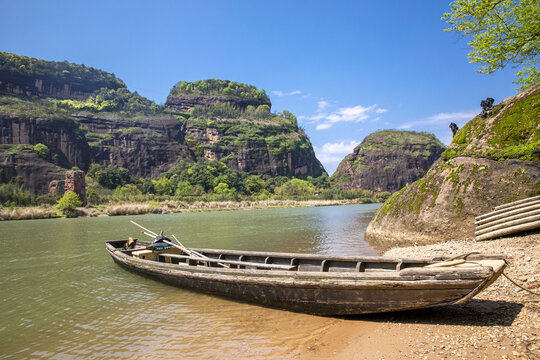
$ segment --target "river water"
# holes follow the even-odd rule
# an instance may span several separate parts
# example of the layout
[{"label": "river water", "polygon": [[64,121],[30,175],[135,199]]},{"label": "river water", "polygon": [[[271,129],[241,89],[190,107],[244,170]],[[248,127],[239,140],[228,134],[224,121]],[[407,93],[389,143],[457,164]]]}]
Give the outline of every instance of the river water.
[{"label": "river water", "polygon": [[379,204],[358,205],[137,216],[39,220],[0,222],[0,359],[179,359],[281,359],[295,357],[309,339],[325,331],[336,319],[271,309],[215,297],[173,287],[127,272],[113,262],[104,247],[105,240],[144,236],[128,220],[133,220],[154,231],[164,230],[166,234],[175,234],[185,246],[250,250],[353,255],[374,255],[378,254],[362,239],[366,228]]}]

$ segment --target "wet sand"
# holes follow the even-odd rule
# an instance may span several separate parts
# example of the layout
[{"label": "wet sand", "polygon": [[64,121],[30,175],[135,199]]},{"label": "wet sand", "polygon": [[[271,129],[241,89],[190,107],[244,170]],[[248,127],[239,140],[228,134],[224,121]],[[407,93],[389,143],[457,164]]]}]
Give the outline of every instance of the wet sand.
[{"label": "wet sand", "polygon": [[[385,314],[368,315],[338,319],[329,326],[328,330],[312,337],[303,344],[292,358],[301,359],[472,359],[540,359],[540,297],[524,292],[502,276],[497,281],[467,304],[436,308]],[[540,292],[540,233],[516,237],[509,237],[492,241],[478,242],[471,240],[453,241],[425,246],[416,246],[392,249],[386,252],[386,256],[411,256],[456,255],[471,251],[480,251],[486,253],[505,253],[508,257],[509,265],[505,271],[513,280],[536,292]]]}]

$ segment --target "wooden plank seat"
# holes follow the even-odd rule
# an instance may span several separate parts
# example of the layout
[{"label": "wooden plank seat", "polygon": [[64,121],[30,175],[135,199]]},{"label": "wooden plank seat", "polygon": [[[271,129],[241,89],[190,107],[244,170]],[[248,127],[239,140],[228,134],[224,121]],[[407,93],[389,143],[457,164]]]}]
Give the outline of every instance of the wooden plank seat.
[{"label": "wooden plank seat", "polygon": [[219,266],[219,264],[233,265],[239,267],[253,267],[262,269],[281,270],[285,270],[287,271],[296,269],[298,265],[287,265],[273,264],[253,262],[230,260],[219,259],[213,258],[202,258],[185,255],[170,254],[164,253],[158,255],[159,259],[164,259],[168,258],[173,259],[186,260],[187,265],[194,265],[198,262],[206,263],[208,267],[209,266]]}]

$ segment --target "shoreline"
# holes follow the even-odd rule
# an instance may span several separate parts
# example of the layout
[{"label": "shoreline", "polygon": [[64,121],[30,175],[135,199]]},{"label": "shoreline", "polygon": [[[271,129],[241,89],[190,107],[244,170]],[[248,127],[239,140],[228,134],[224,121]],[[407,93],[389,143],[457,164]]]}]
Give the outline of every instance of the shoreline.
[{"label": "shoreline", "polygon": [[[76,217],[118,216],[129,215],[158,214],[199,212],[224,211],[246,210],[276,208],[288,208],[318,206],[328,206],[362,204],[370,204],[353,198],[352,200],[243,200],[238,202],[232,201],[199,201],[191,203],[174,200],[166,200],[159,203],[158,206],[149,202],[122,202],[114,203],[82,208],[84,207],[75,208]],[[61,218],[66,216],[59,213],[53,205],[42,206],[6,208],[0,208],[0,221]]]},{"label": "shoreline", "polygon": [[[339,319],[323,334],[307,341],[293,358],[298,359],[384,359],[388,360],[413,359],[540,359],[540,298],[518,288],[501,275],[492,285],[465,304],[400,312],[350,317]],[[477,242],[472,239],[455,240],[430,245],[395,248],[386,251],[385,256],[420,256],[455,255],[477,250],[486,253],[505,253],[509,264],[504,272],[511,278],[532,291],[540,292],[540,232],[482,242]]]}]

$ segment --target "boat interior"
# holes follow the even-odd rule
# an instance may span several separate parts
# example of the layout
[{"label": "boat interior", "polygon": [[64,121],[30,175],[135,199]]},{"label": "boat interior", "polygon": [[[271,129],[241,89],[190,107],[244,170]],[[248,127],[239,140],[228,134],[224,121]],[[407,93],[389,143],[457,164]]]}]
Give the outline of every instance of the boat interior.
[{"label": "boat interior", "polygon": [[504,255],[466,254],[456,259],[445,257],[410,259],[389,258],[373,256],[368,257],[346,256],[336,256],[266,252],[208,249],[181,249],[177,247],[170,246],[162,248],[151,247],[149,243],[136,241],[127,248],[127,240],[107,241],[114,248],[129,256],[140,259],[165,263],[176,264],[183,266],[240,269],[315,272],[395,272],[408,268],[460,266],[476,266],[498,260],[504,259]]}]

